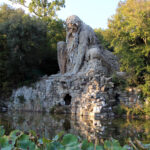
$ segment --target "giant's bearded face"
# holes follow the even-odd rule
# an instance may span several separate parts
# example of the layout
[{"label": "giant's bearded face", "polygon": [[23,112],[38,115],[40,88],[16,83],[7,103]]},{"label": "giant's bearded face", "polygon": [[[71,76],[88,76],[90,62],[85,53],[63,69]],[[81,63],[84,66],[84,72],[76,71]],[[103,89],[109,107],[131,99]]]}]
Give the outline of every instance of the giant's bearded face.
[{"label": "giant's bearded face", "polygon": [[70,22],[67,26],[67,29],[69,33],[76,33],[78,29],[78,25],[77,27],[76,24],[71,24]]},{"label": "giant's bearded face", "polygon": [[74,15],[69,17],[66,19],[66,26],[67,26],[66,30],[67,32],[66,39],[68,52],[74,51],[78,46],[79,34],[80,28],[82,24],[82,22],[79,17],[78,17]]},{"label": "giant's bearded face", "polygon": [[67,31],[68,32],[71,34],[72,32],[72,34],[77,32],[80,26],[81,26],[81,22],[80,18],[74,15],[72,16],[71,16],[66,19]]}]

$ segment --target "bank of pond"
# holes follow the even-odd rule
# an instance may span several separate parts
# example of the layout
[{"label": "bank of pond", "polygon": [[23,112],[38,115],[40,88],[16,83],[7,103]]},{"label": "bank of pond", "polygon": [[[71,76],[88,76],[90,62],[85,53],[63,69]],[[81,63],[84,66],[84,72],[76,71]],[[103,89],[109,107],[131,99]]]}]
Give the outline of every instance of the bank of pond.
[{"label": "bank of pond", "polygon": [[104,120],[100,120],[95,118],[67,115],[51,115],[47,113],[42,113],[20,112],[9,112],[5,113],[0,113],[0,145],[2,150],[21,149],[37,150],[40,149],[47,150],[76,150],[80,149],[87,150],[95,150],[93,149],[101,150],[106,149],[110,150],[141,149],[150,149],[150,120],[141,119],[121,118],[116,118],[112,119],[105,118]]}]

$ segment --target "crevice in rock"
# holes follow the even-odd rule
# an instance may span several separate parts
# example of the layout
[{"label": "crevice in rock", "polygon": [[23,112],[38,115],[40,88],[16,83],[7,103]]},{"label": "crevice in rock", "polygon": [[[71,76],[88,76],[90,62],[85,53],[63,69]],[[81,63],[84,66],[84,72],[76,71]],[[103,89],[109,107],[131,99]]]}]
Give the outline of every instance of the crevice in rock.
[{"label": "crevice in rock", "polygon": [[70,105],[71,103],[71,101],[72,97],[68,94],[66,94],[65,98],[64,96],[65,105]]}]

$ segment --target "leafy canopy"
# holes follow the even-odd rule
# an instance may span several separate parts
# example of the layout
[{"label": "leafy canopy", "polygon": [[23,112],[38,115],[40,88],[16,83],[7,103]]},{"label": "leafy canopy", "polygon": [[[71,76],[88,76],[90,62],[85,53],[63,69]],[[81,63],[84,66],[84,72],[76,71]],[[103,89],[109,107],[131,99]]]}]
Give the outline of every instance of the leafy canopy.
[{"label": "leafy canopy", "polygon": [[56,46],[58,41],[64,40],[65,36],[65,32],[64,28],[63,21],[54,19],[48,22],[38,17],[26,15],[22,9],[14,9],[8,5],[4,5],[0,7],[0,96],[6,96],[8,97],[12,89],[25,84],[29,84],[37,79],[41,76],[46,74],[48,75],[52,74],[57,73],[58,69],[56,51]]},{"label": "leafy canopy", "polygon": [[62,6],[63,7],[65,6],[64,3],[65,5],[65,0],[30,0],[30,2],[27,2],[27,0],[10,0],[10,1],[21,4],[22,5],[29,9],[30,12],[35,14],[37,16],[43,18],[49,17],[50,18],[56,17],[56,11],[60,10]]},{"label": "leafy canopy", "polygon": [[140,0],[127,0],[119,3],[117,11],[115,15],[110,19],[109,18],[108,25],[109,29],[111,38],[111,46],[115,48],[114,49],[115,53],[119,56],[121,64],[121,70],[124,71],[128,72],[129,76],[128,80],[130,85],[137,86],[138,86],[142,89],[144,96],[149,97],[150,97],[150,27],[150,1]]}]

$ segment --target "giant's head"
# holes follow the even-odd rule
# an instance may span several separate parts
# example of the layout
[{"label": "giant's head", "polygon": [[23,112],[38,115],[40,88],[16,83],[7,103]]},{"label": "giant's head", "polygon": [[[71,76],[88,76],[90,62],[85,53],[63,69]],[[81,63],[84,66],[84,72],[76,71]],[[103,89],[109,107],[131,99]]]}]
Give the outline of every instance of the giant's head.
[{"label": "giant's head", "polygon": [[81,19],[77,16],[75,15],[73,15],[71,16],[66,19],[67,31],[67,32],[72,33],[73,33],[77,32],[80,27],[82,23]]}]

